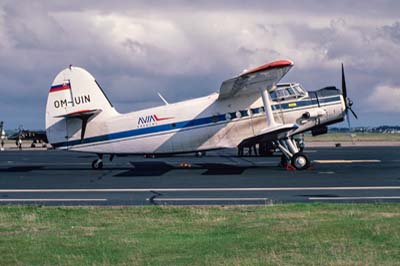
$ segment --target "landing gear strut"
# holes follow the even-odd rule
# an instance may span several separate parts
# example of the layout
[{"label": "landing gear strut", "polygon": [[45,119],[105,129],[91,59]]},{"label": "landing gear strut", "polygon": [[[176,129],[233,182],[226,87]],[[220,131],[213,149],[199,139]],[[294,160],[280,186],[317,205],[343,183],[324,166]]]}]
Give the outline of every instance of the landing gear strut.
[{"label": "landing gear strut", "polygon": [[92,164],[92,169],[97,170],[99,170],[103,168],[103,156],[102,154],[98,154],[99,158],[93,161]]},{"label": "landing gear strut", "polygon": [[281,151],[283,155],[281,159],[281,165],[285,166],[290,162],[291,166],[292,166],[297,170],[304,170],[309,168],[310,166],[310,161],[308,157],[302,152],[301,152],[293,138],[286,138],[275,142],[277,146]]}]

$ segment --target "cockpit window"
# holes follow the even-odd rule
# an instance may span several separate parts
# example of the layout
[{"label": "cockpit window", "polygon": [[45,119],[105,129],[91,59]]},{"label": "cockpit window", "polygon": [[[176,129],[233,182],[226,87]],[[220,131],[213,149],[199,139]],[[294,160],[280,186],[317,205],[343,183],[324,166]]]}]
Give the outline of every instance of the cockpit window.
[{"label": "cockpit window", "polygon": [[296,83],[290,83],[286,84],[278,84],[278,85],[277,89],[271,92],[270,93],[271,99],[276,101],[281,100],[287,100],[302,97],[306,95],[306,91],[302,88],[300,84]]},{"label": "cockpit window", "polygon": [[289,87],[288,89],[287,87],[287,91],[288,91],[290,95],[296,95],[295,90],[294,92],[293,88]]},{"label": "cockpit window", "polygon": [[294,84],[293,88],[298,91],[299,94],[302,95],[306,95],[306,92],[303,87],[299,84]]}]

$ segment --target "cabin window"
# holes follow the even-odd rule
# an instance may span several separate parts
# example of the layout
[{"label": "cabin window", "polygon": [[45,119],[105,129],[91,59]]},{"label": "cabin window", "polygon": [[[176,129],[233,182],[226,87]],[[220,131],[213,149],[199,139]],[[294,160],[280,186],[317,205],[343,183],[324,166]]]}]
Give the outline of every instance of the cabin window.
[{"label": "cabin window", "polygon": [[252,108],[251,111],[252,114],[258,114],[260,112],[259,108]]},{"label": "cabin window", "polygon": [[246,110],[241,110],[240,113],[242,117],[246,117],[249,116],[248,111]]}]

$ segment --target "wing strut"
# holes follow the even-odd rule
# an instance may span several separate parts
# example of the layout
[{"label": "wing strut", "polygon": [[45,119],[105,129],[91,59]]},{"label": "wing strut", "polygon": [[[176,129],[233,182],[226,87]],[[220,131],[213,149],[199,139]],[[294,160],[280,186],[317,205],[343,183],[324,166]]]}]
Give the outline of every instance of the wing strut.
[{"label": "wing strut", "polygon": [[[273,117],[272,105],[272,101],[270,97],[270,95],[267,89],[260,89],[260,91],[264,107],[266,119],[266,129],[263,130],[262,134],[273,132],[278,133],[282,132],[286,132],[292,129],[296,129],[298,126],[295,124],[284,124],[276,122],[274,116]],[[273,85],[274,88],[277,85]]]},{"label": "wing strut", "polygon": [[266,89],[262,89],[260,90],[264,107],[265,111],[266,117],[267,128],[274,127],[275,127],[278,125],[275,120],[273,114],[272,109],[271,105],[272,107],[271,99],[269,93]]}]

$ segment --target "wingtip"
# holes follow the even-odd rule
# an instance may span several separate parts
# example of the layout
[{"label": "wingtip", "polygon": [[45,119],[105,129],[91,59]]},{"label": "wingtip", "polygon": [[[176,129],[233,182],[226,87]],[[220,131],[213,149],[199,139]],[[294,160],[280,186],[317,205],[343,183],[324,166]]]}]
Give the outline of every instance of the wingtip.
[{"label": "wingtip", "polygon": [[294,64],[295,63],[291,60],[287,59],[282,59],[284,60],[277,60],[260,66],[252,69],[241,74],[241,75],[245,75],[254,73],[265,70],[273,68],[277,68],[284,67],[293,66]]},{"label": "wingtip", "polygon": [[284,59],[279,61],[284,61],[291,65],[294,65],[294,61],[289,59]]}]

